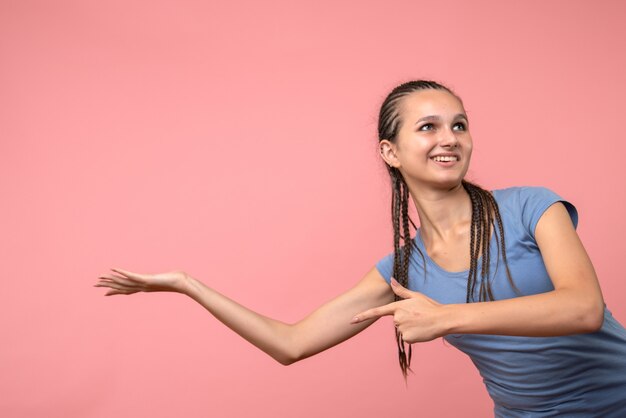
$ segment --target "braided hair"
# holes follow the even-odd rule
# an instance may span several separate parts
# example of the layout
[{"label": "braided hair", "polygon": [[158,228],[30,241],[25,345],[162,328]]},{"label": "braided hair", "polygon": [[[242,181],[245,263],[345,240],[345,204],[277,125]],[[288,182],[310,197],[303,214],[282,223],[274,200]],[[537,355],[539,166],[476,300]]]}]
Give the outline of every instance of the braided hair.
[{"label": "braided hair", "polygon": [[[489,245],[494,219],[500,235],[494,233],[498,249],[504,262],[509,283],[515,291],[519,292],[513,281],[507,262],[502,222],[498,206],[492,194],[476,184],[462,179],[462,185],[469,195],[472,208],[470,236],[470,266],[467,284],[466,303],[474,301],[476,286],[479,282],[478,301],[490,301],[494,299],[489,279],[490,254]],[[424,262],[424,275],[426,266],[424,255],[411,238],[411,225],[415,231],[416,226],[408,214],[409,202],[409,188],[400,171],[395,167],[387,166],[391,181],[392,189],[391,211],[392,215],[394,250],[393,277],[404,287],[408,287],[409,265],[413,251],[417,250]],[[400,118],[399,106],[403,98],[411,93],[422,90],[433,89],[446,91],[455,97],[462,103],[461,99],[448,88],[437,82],[425,80],[417,80],[404,83],[394,88],[384,101],[379,112],[378,131],[379,141],[385,139],[394,142],[402,122]],[[412,349],[410,343],[407,349],[401,333],[394,327],[400,366],[405,380],[410,369]],[[482,267],[478,278],[478,258],[482,253]],[[396,294],[395,301],[400,299]]]}]

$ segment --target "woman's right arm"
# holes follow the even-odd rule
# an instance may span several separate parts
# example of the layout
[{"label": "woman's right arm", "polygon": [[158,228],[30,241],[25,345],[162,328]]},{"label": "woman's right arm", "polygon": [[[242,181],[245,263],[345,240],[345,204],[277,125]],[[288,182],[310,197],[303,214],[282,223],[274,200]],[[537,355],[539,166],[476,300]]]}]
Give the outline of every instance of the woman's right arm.
[{"label": "woman's right arm", "polygon": [[351,320],[356,313],[391,302],[394,298],[393,292],[375,267],[371,269],[356,285],[344,293],[325,303],[301,320],[293,324],[288,324],[259,314],[245,307],[214,290],[189,275],[179,272],[180,276],[171,287],[163,284],[169,281],[164,278],[167,273],[156,275],[139,274],[117,269],[123,277],[117,280],[109,278],[96,286],[114,288],[110,294],[128,294],[140,291],[173,291],[185,294],[203,306],[215,317],[235,332],[282,364],[287,365],[321,352],[352,337],[376,321],[371,320],[356,324],[351,324]]}]

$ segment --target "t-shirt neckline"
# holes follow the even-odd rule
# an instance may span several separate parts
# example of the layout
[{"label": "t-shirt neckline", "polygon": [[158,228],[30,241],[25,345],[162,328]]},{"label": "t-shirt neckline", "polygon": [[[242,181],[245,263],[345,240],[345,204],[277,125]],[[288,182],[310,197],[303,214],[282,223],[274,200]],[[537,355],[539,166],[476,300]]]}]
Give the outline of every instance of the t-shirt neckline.
[{"label": "t-shirt neckline", "polygon": [[[432,260],[428,254],[420,232],[421,228],[417,228],[416,235],[414,241],[422,253],[428,264],[440,272],[447,275],[452,276],[464,276],[464,277],[468,276],[470,269],[455,272],[446,270],[440,266],[433,260]],[[494,229],[489,244],[490,253],[491,252],[494,240],[494,236],[496,232]],[[477,267],[480,267],[482,265],[483,255],[482,253],[477,262]],[[497,201],[497,190],[490,190],[495,200]]]}]

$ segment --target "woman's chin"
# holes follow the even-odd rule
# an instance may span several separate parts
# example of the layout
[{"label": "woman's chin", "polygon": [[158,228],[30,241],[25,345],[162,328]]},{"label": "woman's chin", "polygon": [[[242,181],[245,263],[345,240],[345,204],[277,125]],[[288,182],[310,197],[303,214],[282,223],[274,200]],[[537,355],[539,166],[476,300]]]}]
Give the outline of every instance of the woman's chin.
[{"label": "woman's chin", "polygon": [[434,179],[431,184],[437,188],[448,189],[456,187],[460,185],[464,177],[464,176],[455,175],[455,176],[444,176]]}]

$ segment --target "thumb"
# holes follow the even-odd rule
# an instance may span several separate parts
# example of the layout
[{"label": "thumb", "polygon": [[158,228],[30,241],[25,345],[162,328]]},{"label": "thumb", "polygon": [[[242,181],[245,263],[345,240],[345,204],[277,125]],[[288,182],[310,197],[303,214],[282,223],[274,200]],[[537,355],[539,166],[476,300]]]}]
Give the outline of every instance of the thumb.
[{"label": "thumb", "polygon": [[391,286],[394,293],[399,296],[403,298],[408,298],[412,297],[414,292],[411,291],[402,286],[396,279],[392,277],[391,280]]}]

